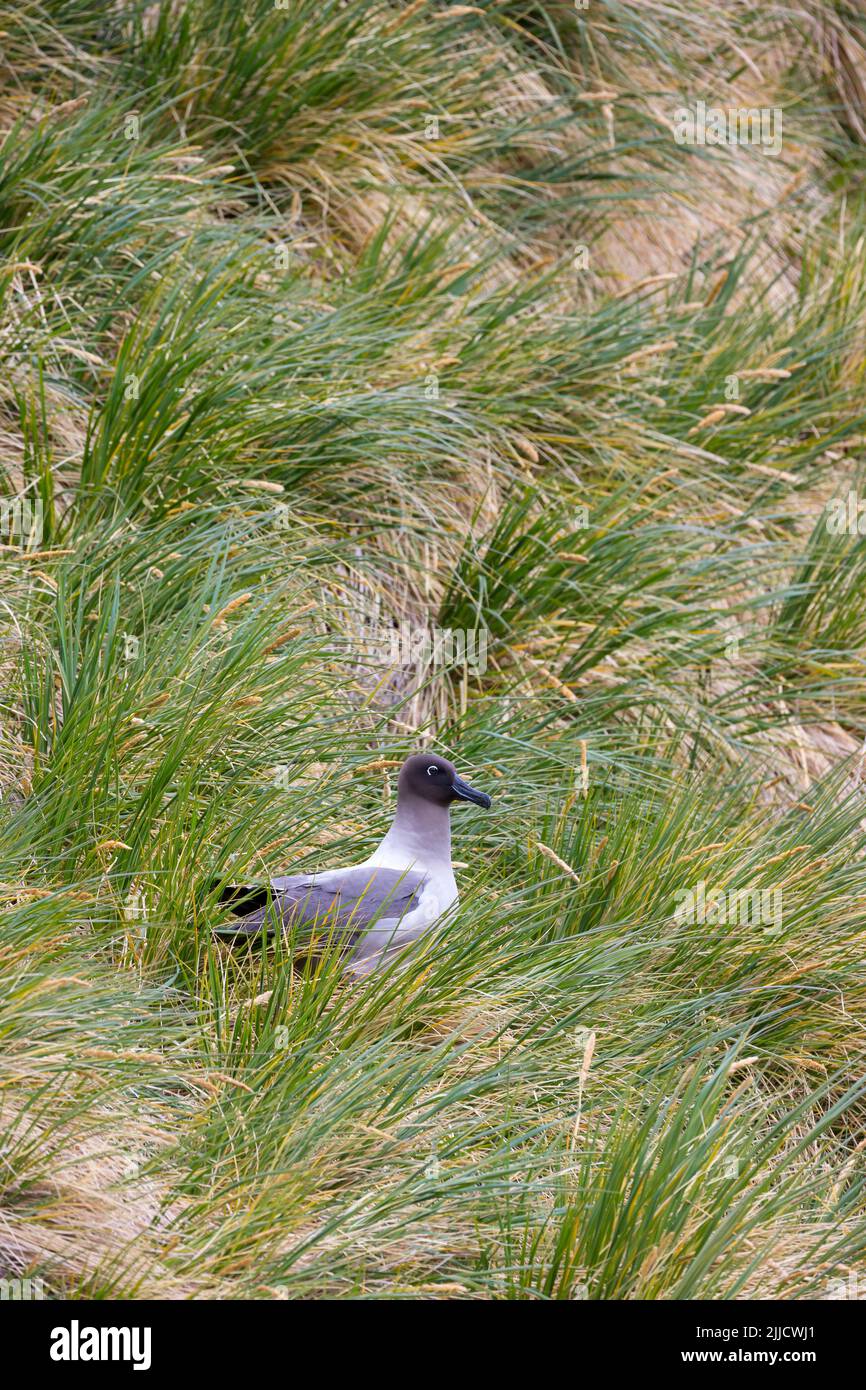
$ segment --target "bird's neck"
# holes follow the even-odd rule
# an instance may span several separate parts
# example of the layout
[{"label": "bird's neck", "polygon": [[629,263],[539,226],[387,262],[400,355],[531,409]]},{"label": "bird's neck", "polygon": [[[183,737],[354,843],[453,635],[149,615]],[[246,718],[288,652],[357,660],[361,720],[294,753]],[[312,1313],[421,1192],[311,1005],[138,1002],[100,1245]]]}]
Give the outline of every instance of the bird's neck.
[{"label": "bird's neck", "polygon": [[369,862],[402,870],[412,865],[419,868],[434,869],[441,866],[451,869],[451,844],[449,808],[411,798],[400,798],[392,824]]}]

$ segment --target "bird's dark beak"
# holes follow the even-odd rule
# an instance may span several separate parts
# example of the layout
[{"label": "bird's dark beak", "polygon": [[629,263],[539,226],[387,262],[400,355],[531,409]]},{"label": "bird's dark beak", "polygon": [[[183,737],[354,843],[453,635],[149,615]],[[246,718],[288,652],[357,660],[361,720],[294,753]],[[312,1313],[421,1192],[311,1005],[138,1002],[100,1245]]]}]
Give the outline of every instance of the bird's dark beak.
[{"label": "bird's dark beak", "polygon": [[488,809],[491,805],[491,797],[485,793],[476,790],[457,775],[452,780],[452,789],[456,799],[473,803]]}]

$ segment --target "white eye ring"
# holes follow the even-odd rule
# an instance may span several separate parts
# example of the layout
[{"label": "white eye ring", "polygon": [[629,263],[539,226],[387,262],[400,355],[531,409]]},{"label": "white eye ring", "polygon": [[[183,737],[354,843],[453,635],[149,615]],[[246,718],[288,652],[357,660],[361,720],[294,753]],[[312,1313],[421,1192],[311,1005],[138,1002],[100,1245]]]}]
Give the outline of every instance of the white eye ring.
[{"label": "white eye ring", "polygon": [[430,765],[427,769],[427,775],[429,776],[434,775],[438,773],[440,769],[435,765]]}]

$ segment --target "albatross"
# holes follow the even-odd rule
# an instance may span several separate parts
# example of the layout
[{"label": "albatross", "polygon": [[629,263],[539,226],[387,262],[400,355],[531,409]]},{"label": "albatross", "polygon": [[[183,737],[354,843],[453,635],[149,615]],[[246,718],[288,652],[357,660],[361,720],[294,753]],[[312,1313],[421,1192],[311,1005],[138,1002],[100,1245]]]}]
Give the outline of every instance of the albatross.
[{"label": "albatross", "polygon": [[469,802],[489,809],[492,798],[463,781],[450,761],[433,753],[411,755],[400,768],[396,811],[389,830],[369,858],[358,864],[322,872],[275,877],[263,885],[233,885],[223,889],[220,901],[236,904],[240,914],[232,925],[215,929],[217,937],[248,938],[299,927],[323,928],[343,942],[346,970],[361,977],[387,962],[434,926],[459,900],[451,861],[450,808],[454,802]]}]

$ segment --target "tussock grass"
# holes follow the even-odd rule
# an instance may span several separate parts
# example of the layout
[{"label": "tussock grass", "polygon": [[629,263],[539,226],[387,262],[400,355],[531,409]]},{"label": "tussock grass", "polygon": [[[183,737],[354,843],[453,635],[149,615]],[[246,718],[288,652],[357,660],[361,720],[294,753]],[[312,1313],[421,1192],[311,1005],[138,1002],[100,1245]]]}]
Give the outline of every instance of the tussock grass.
[{"label": "tussock grass", "polygon": [[[0,502],[40,508],[40,533],[0,535],[0,1033],[2,1037],[0,1274],[43,1277],[52,1292],[87,1297],[731,1298],[821,1296],[862,1264],[864,1245],[863,536],[828,531],[825,503],[861,488],[864,420],[863,6],[822,0],[792,10],[651,3],[421,5],[162,3],[0,5]],[[440,937],[363,987],[346,985],[334,949],[299,939],[241,951],[214,940],[220,883],[362,857],[393,811],[393,768],[429,742],[495,796],[490,816],[454,816],[461,908]],[[696,101],[783,110],[782,152],[677,146],[673,112]],[[484,632],[484,667],[383,660],[368,640],[399,625]],[[678,911],[700,889],[711,912]]]}]

